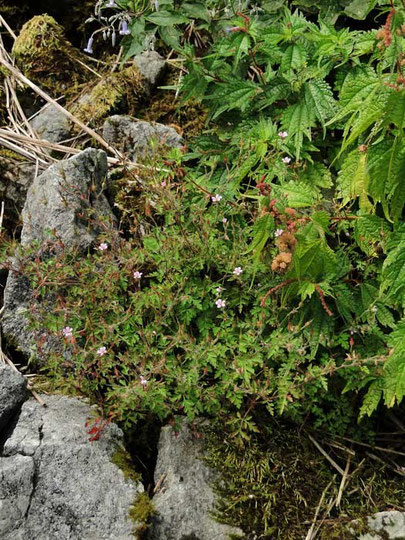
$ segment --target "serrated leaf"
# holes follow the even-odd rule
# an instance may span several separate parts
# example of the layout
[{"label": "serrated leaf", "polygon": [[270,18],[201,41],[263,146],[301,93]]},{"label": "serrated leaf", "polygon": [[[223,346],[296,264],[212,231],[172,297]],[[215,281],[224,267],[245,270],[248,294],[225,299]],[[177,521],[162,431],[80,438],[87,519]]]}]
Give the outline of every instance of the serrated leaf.
[{"label": "serrated leaf", "polygon": [[169,26],[177,24],[184,24],[189,22],[189,19],[177,12],[165,10],[160,10],[153,13],[145,18],[150,22],[158,26]]},{"label": "serrated leaf", "polygon": [[348,16],[352,18],[361,20],[365,18],[368,14],[377,4],[378,0],[352,0],[352,2],[344,9],[344,13]]},{"label": "serrated leaf", "polygon": [[365,416],[370,416],[376,410],[381,399],[383,394],[381,382],[379,381],[374,381],[369,387],[367,392],[363,399],[362,407],[360,408],[359,419],[360,420]]},{"label": "serrated leaf", "polygon": [[305,169],[300,175],[300,181],[308,184],[312,186],[315,186],[323,188],[328,188],[332,186],[332,177],[329,169],[323,164],[318,162],[316,162],[307,165]]},{"label": "serrated leaf", "polygon": [[368,198],[368,182],[369,180],[366,165],[366,154],[360,152],[356,149],[349,154],[343,163],[338,175],[338,182],[337,186],[339,195],[343,200],[343,204],[347,204],[352,199],[359,198],[359,204],[361,209],[369,213],[373,208]]},{"label": "serrated leaf", "polygon": [[326,135],[326,121],[332,117],[335,113],[335,101],[331,90],[328,84],[324,80],[318,79],[305,83],[305,100],[308,108],[314,111],[316,117],[323,127],[324,135]]},{"label": "serrated leaf", "polygon": [[311,137],[311,127],[315,127],[315,119],[314,112],[310,109],[308,109],[307,105],[304,101],[300,101],[288,107],[284,112],[282,116],[282,126],[292,137],[294,144],[297,160],[299,160],[303,142],[304,134],[310,141]]},{"label": "serrated leaf", "polygon": [[297,70],[301,69],[305,65],[307,58],[307,54],[305,50],[302,45],[296,43],[288,46],[283,55],[281,62],[280,68],[281,72],[289,73],[293,70]]},{"label": "serrated leaf", "polygon": [[357,218],[354,223],[354,237],[359,247],[369,256],[376,255],[376,247],[380,245],[387,238],[390,233],[390,228],[385,220],[374,215],[364,215]]}]

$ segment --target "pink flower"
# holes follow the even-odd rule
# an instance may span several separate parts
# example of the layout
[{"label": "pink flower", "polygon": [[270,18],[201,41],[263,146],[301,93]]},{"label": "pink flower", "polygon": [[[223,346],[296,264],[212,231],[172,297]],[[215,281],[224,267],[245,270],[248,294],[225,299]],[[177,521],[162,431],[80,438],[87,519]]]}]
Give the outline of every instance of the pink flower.
[{"label": "pink flower", "polygon": [[283,163],[288,164],[291,162],[291,158],[289,157],[284,157],[282,160]]},{"label": "pink flower", "polygon": [[218,194],[216,195],[211,197],[212,201],[212,202],[217,203],[221,201],[222,197],[220,194]]},{"label": "pink flower", "polygon": [[143,387],[145,387],[148,383],[147,379],[141,375],[140,378],[140,382]]},{"label": "pink flower", "polygon": [[166,187],[167,186],[167,182],[165,181],[166,180],[162,181],[160,185],[162,186],[160,187]]},{"label": "pink flower", "polygon": [[223,290],[223,288],[221,287],[220,287],[216,288],[217,295],[218,294],[220,294]]},{"label": "pink flower", "polygon": [[70,327],[65,327],[62,331],[64,337],[68,338],[72,337],[73,333],[72,335],[73,329]]},{"label": "pink flower", "polygon": [[97,249],[101,251],[104,251],[108,249],[108,244],[104,242],[100,244]]},{"label": "pink flower", "polygon": [[276,238],[280,236],[284,233],[284,230],[282,229],[277,229],[274,233],[274,235]]},{"label": "pink flower", "polygon": [[107,352],[107,350],[105,346],[103,346],[99,348],[96,352],[97,355],[101,357],[105,355]]},{"label": "pink flower", "polygon": [[286,131],[282,131],[278,133],[278,136],[282,139],[284,139],[288,137],[288,132]]},{"label": "pink flower", "polygon": [[226,301],[222,299],[218,299],[218,301],[217,299],[215,303],[217,307],[217,308],[222,309],[220,308],[225,308],[226,304]]},{"label": "pink flower", "polygon": [[225,216],[222,220],[222,223],[226,224],[228,220],[227,219]]},{"label": "pink flower", "polygon": [[242,274],[243,270],[241,267],[236,267],[233,272],[233,274],[238,276]]},{"label": "pink flower", "polygon": [[138,280],[142,277],[143,273],[138,271],[135,271],[133,274],[133,278],[136,280]]}]

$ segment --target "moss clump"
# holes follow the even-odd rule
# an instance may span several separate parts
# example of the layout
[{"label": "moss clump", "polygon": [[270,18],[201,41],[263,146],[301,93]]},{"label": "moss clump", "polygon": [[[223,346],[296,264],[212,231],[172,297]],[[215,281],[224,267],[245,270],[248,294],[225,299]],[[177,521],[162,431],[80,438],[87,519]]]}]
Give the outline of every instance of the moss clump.
[{"label": "moss clump", "polygon": [[121,109],[127,114],[133,115],[137,110],[138,105],[146,95],[146,85],[144,79],[136,66],[134,65],[119,72],[111,74],[96,82],[89,85],[82,91],[82,95],[77,102],[71,105],[70,109],[78,118],[84,122],[96,125],[103,119],[109,115]]},{"label": "moss clump", "polygon": [[[353,538],[350,529],[358,533],[366,530],[366,517],[374,513],[392,507],[402,509],[405,479],[393,478],[388,469],[380,467],[376,471],[375,464],[366,456],[356,450],[350,470],[358,472],[351,475],[338,509],[334,504],[328,511],[328,503],[338,495],[341,478],[312,444],[304,433],[293,427],[277,425],[265,435],[257,436],[241,448],[227,435],[223,425],[211,428],[206,432],[207,442],[206,462],[220,473],[221,480],[215,486],[219,499],[215,516],[219,521],[241,527],[250,536],[258,538],[299,540],[305,538],[324,490],[325,494],[324,502],[320,508],[318,524],[325,517],[317,537],[324,540]],[[344,469],[347,456],[345,451],[333,456]]]},{"label": "moss clump", "polygon": [[137,539],[139,540],[143,538],[149,526],[149,522],[155,511],[153,504],[151,500],[146,493],[142,493],[138,495],[130,509],[130,517],[134,523],[134,533]]},{"label": "moss clump", "polygon": [[89,79],[89,72],[77,61],[82,55],[69,43],[65,37],[63,28],[51,17],[47,15],[40,15],[34,17],[25,24],[15,42],[12,51],[18,66],[29,79],[38,84],[44,89],[55,95],[77,92],[77,86]]},{"label": "moss clump", "polygon": [[135,482],[141,481],[141,475],[135,470],[130,454],[122,447],[117,447],[117,448],[112,457],[111,462],[121,469],[124,475],[125,479],[129,479]]}]

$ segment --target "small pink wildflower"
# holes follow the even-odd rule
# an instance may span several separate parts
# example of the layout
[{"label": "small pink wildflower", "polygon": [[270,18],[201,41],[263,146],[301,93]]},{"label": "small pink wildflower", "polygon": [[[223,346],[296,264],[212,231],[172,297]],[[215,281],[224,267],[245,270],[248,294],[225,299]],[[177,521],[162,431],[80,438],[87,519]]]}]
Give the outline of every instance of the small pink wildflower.
[{"label": "small pink wildflower", "polygon": [[242,274],[243,270],[241,267],[236,267],[233,272],[234,275],[240,276]]},{"label": "small pink wildflower", "polygon": [[217,307],[217,308],[222,309],[220,308],[225,308],[226,304],[226,301],[222,299],[218,299],[218,301],[217,299],[215,303]]},{"label": "small pink wildflower", "polygon": [[274,233],[274,235],[276,238],[280,236],[284,233],[284,230],[282,229],[277,229]]},{"label": "small pink wildflower", "polygon": [[226,224],[228,220],[227,219],[225,216],[223,219],[222,217],[222,223]]},{"label": "small pink wildflower", "polygon": [[221,287],[217,287],[216,290],[217,294],[220,294],[223,290],[223,288]]},{"label": "small pink wildflower", "polygon": [[211,197],[212,201],[212,202],[217,203],[221,201],[222,197],[220,194],[216,194],[216,195]]},{"label": "small pink wildflower", "polygon": [[282,160],[283,163],[288,164],[291,162],[291,158],[286,156],[286,158],[285,156]]},{"label": "small pink wildflower", "polygon": [[143,387],[145,387],[148,383],[147,379],[141,375],[140,378],[140,382]]},{"label": "small pink wildflower", "polygon": [[160,187],[166,187],[167,186],[167,182],[164,180],[163,180],[160,185],[162,186]]},{"label": "small pink wildflower", "polygon": [[135,271],[133,274],[133,278],[136,280],[138,280],[142,277],[143,273],[138,271]]},{"label": "small pink wildflower", "polygon": [[284,139],[288,137],[288,132],[286,131],[282,131],[278,133],[278,136],[282,139]]},{"label": "small pink wildflower", "polygon": [[104,251],[108,249],[108,244],[104,242],[100,244],[97,249],[100,251]]},{"label": "small pink wildflower", "polygon": [[67,326],[68,327],[63,328],[62,332],[64,336],[64,337],[68,338],[72,337],[73,333],[72,335],[73,330],[72,328]]},{"label": "small pink wildflower", "polygon": [[96,352],[97,355],[101,357],[105,355],[107,352],[107,350],[105,346],[103,346],[99,348]]}]

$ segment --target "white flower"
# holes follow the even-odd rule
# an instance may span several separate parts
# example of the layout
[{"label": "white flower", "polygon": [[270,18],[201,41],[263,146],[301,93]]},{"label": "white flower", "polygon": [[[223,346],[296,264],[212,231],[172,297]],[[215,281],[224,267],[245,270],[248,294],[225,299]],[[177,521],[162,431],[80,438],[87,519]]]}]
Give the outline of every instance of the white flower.
[{"label": "white flower", "polygon": [[216,195],[211,197],[212,201],[212,202],[216,203],[221,201],[222,197],[220,194],[218,194]]},{"label": "white flower", "polygon": [[88,41],[86,48],[83,50],[88,54],[93,54],[93,50],[92,47],[94,39],[93,36],[91,36]]},{"label": "white flower", "polygon": [[372,312],[375,313],[378,311],[378,307],[374,305],[371,309]]},{"label": "white flower", "polygon": [[141,375],[140,377],[140,381],[141,385],[145,387],[148,383],[147,379]]},{"label": "white flower", "polygon": [[218,308],[225,308],[226,304],[226,301],[222,299],[218,299],[218,301],[217,299],[215,303],[217,307]]},{"label": "white flower", "polygon": [[119,31],[119,34],[123,36],[132,34],[131,33],[131,31],[128,26],[128,22],[125,20],[124,19],[121,23],[121,27]]},{"label": "white flower", "polygon": [[106,4],[105,8],[106,7],[110,8],[117,7],[117,3],[116,5],[115,0],[109,0],[110,1]]},{"label": "white flower", "polygon": [[103,346],[99,348],[96,352],[97,355],[101,357],[105,355],[107,352],[107,350],[105,346]]},{"label": "white flower", "polygon": [[289,157],[284,157],[282,160],[283,163],[288,164],[291,162],[291,158]]},{"label": "white flower", "polygon": [[228,220],[227,219],[225,216],[223,219],[222,217],[222,223],[226,224]]},{"label": "white flower", "polygon": [[135,271],[133,274],[133,278],[136,280],[138,280],[142,277],[143,273],[138,271]]},{"label": "white flower", "polygon": [[104,242],[100,244],[97,249],[101,251],[104,251],[108,249],[108,244]]},{"label": "white flower", "polygon": [[68,338],[72,337],[72,335],[73,329],[70,327],[65,327],[62,331],[64,337]]},{"label": "white flower", "polygon": [[236,267],[233,272],[233,274],[238,276],[242,274],[243,270],[241,267]]},{"label": "white flower", "polygon": [[288,132],[286,131],[282,131],[278,133],[278,136],[282,139],[284,139],[288,137]]},{"label": "white flower", "polygon": [[217,294],[220,294],[223,290],[223,288],[221,287],[217,287],[216,290]]},{"label": "white flower", "polygon": [[284,233],[284,230],[282,229],[277,229],[274,233],[274,235],[276,238],[280,236]]}]

